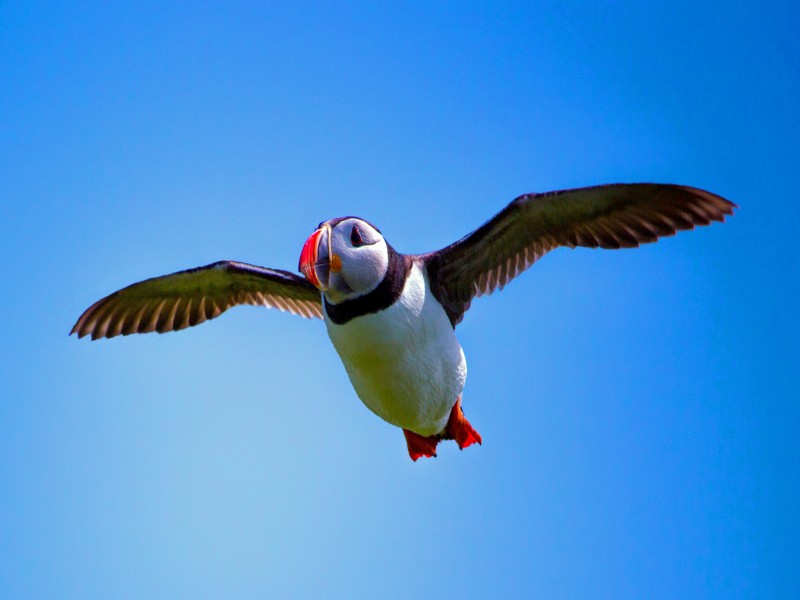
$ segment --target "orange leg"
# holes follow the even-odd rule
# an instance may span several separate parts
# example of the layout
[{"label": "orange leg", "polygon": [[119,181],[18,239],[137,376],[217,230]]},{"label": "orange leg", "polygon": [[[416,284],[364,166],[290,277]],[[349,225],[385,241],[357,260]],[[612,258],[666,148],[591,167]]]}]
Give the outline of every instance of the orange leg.
[{"label": "orange leg", "polygon": [[480,435],[466,419],[461,408],[461,400],[460,395],[451,411],[450,417],[445,430],[445,436],[454,439],[457,443],[460,449],[464,449],[474,443],[482,444],[482,439]]},{"label": "orange leg", "polygon": [[414,462],[423,457],[437,457],[436,450],[439,441],[443,439],[454,439],[460,448],[463,449],[475,443],[482,444],[482,439],[480,435],[465,418],[461,405],[460,395],[451,411],[446,427],[441,434],[433,436],[423,436],[406,429],[403,430],[407,443],[409,455]]}]

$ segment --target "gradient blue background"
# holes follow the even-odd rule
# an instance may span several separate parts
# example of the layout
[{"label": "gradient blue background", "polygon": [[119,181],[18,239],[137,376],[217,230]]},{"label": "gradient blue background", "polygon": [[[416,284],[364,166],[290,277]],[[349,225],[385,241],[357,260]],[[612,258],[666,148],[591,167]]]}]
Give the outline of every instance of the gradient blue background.
[{"label": "gradient blue background", "polygon": [[[0,369],[0,598],[502,597],[583,598],[800,598],[798,315],[800,21],[795,2],[722,3],[353,3],[217,4],[0,3],[0,210],[2,262]],[[400,252],[438,249],[472,230],[520,193],[612,182],[676,182],[710,189],[741,205],[734,219],[633,251],[555,250],[502,293],[476,302],[458,331],[470,365],[464,408],[485,442],[464,452],[446,443],[435,460],[410,462],[401,432],[374,417],[357,399],[320,323],[246,306],[191,331],[93,342],[66,337],[77,316],[93,301],[135,280],[227,258],[294,270],[302,243],[320,220],[349,213],[376,222]]]}]

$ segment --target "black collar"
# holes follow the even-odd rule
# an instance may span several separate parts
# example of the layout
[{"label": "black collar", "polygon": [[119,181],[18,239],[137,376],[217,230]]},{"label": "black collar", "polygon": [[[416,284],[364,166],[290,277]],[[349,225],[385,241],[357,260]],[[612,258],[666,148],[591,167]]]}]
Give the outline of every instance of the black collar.
[{"label": "black collar", "polygon": [[379,285],[371,291],[361,296],[336,304],[332,304],[325,298],[324,303],[326,312],[331,321],[338,325],[342,325],[357,317],[372,313],[378,312],[392,305],[399,297],[403,289],[412,265],[411,258],[397,253],[387,242],[388,260],[388,266],[386,274]]}]

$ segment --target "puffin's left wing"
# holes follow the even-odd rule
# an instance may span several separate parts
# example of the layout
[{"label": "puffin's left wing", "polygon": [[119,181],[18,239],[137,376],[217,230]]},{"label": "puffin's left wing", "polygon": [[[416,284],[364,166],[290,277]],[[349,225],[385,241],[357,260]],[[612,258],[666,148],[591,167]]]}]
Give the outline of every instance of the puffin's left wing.
[{"label": "puffin's left wing", "polygon": [[549,251],[559,246],[577,247],[628,248],[655,241],[659,238],[714,221],[723,221],[725,215],[732,215],[735,205],[719,196],[697,188],[667,184],[613,184],[538,194],[527,194],[517,198],[485,224],[457,242],[439,251],[415,257],[426,264],[433,293],[445,308],[454,327],[461,319],[473,297],[491,293],[509,282]]},{"label": "puffin's left wing", "polygon": [[126,287],[98,301],[84,312],[69,333],[77,333],[79,338],[90,334],[93,339],[138,333],[176,331],[215,318],[232,306],[240,304],[264,305],[310,318],[322,316],[320,292],[303,278],[287,271],[270,269],[233,261],[220,261],[208,265],[146,280]]}]

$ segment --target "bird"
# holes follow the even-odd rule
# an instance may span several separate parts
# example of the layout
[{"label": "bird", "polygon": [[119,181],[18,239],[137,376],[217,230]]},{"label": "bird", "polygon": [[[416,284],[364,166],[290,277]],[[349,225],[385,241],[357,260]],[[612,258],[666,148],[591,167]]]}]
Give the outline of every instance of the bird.
[{"label": "bird", "polygon": [[322,221],[303,244],[298,267],[300,274],[227,260],[148,279],[125,287],[94,303],[80,316],[69,334],[97,339],[137,333],[178,331],[217,317],[234,305],[263,305],[309,318],[321,318],[358,397],[377,416],[403,430],[410,459],[436,456],[439,442],[453,439],[461,450],[483,439],[463,414],[462,396],[467,374],[466,358],[454,331],[475,298],[500,290],[548,252],[559,247],[632,248],[702,225],[724,221],[738,206],[722,197],[698,188],[674,184],[620,183],[521,195],[474,231],[440,250],[419,254],[401,254],[390,245],[376,226],[354,215]]}]

